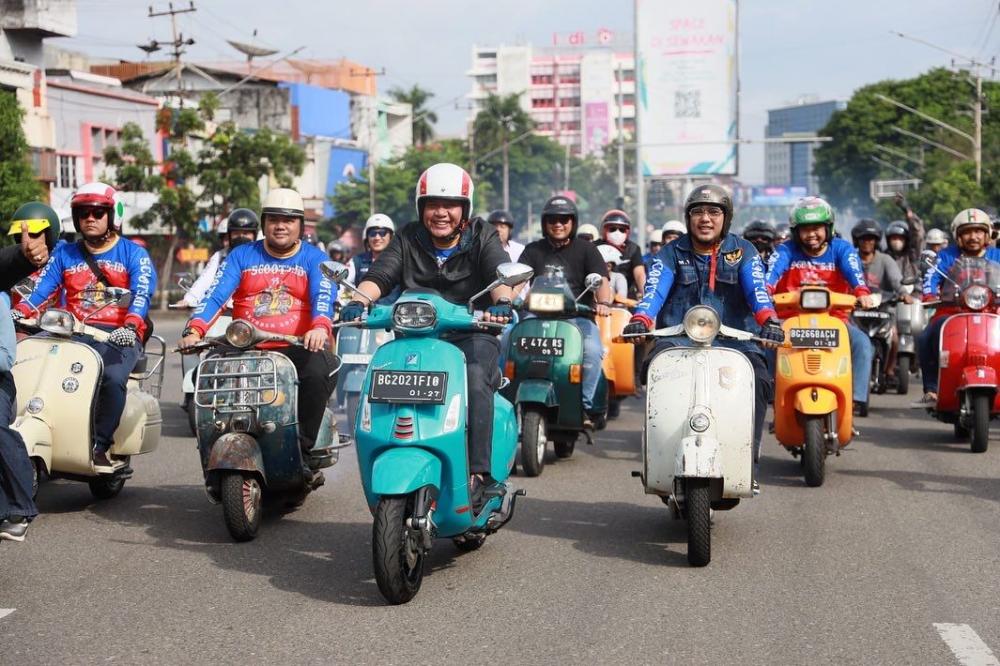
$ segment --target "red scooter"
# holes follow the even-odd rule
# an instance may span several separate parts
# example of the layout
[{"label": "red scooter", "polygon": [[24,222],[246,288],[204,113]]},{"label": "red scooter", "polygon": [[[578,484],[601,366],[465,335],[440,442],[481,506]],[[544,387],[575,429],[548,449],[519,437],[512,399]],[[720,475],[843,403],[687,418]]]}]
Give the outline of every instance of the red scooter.
[{"label": "red scooter", "polygon": [[938,399],[934,408],[929,410],[937,419],[954,425],[956,438],[970,438],[972,452],[983,453],[988,449],[990,420],[1000,414],[1000,313],[1000,265],[980,257],[959,257],[944,278],[941,289],[941,306],[957,312],[947,318],[941,330]]}]

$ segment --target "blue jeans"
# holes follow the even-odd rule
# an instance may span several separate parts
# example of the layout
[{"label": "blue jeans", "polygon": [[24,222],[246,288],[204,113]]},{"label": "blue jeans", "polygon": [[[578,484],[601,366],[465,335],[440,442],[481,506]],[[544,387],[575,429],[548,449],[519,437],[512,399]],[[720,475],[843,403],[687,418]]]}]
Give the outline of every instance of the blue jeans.
[{"label": "blue jeans", "polygon": [[109,343],[96,341],[88,336],[81,336],[79,340],[94,348],[102,358],[104,366],[97,398],[97,406],[94,427],[94,448],[100,451],[107,451],[113,443],[114,434],[120,422],[126,401],[126,387],[128,378],[141,354],[141,347],[137,345],[125,348]]},{"label": "blue jeans", "polygon": [[580,330],[583,336],[582,400],[584,411],[592,411],[594,404],[594,400],[601,375],[603,371],[602,362],[604,354],[604,349],[599,330],[595,322],[585,317],[577,317],[570,319]]},{"label": "blue jeans", "polygon": [[921,369],[923,387],[924,393],[931,392],[936,393],[938,389],[940,359],[939,355],[940,337],[942,328],[948,317],[942,316],[931,321],[918,338],[918,353]]},{"label": "blue jeans", "polygon": [[858,402],[867,402],[868,398],[871,367],[874,355],[874,348],[869,337],[854,324],[846,322],[851,352],[852,370],[852,385],[853,401]]},{"label": "blue jeans", "polygon": [[18,520],[22,517],[32,520],[39,513],[32,498],[33,470],[24,442],[19,433],[13,430],[9,426],[13,419],[16,392],[11,372],[1,372],[0,377],[0,521],[7,519]]}]

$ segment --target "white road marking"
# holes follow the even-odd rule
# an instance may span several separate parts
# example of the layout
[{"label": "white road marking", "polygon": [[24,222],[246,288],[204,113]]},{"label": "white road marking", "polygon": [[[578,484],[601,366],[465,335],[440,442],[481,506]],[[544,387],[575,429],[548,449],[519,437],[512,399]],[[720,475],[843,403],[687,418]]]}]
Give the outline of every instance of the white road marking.
[{"label": "white road marking", "polygon": [[13,613],[17,609],[6,609],[0,608],[0,619],[9,615]]},{"label": "white road marking", "polygon": [[1000,662],[989,648],[968,624],[934,623],[934,627],[958,660],[964,666],[1000,666]]}]

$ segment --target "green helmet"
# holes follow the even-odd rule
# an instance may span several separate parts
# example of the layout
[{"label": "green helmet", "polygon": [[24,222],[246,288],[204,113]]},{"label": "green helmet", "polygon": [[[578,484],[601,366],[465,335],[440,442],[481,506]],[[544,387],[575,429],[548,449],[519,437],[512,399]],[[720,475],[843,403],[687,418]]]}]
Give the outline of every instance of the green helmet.
[{"label": "green helmet", "polygon": [[833,209],[824,199],[814,196],[810,196],[799,199],[792,211],[789,218],[789,224],[793,232],[794,239],[798,242],[798,235],[794,231],[797,227],[818,224],[824,224],[827,228],[827,243],[833,238],[833,231],[835,216]]},{"label": "green helmet", "polygon": [[59,216],[52,208],[41,202],[34,201],[23,204],[17,209],[12,217],[8,230],[8,235],[20,235],[24,230],[33,233],[44,231],[47,248],[51,251],[54,247],[61,231],[61,224]]}]

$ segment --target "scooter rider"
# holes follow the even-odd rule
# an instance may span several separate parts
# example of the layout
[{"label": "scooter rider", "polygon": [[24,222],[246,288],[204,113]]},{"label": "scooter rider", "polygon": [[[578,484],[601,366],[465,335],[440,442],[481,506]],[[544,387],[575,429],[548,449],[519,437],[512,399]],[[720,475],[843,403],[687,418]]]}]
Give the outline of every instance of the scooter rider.
[{"label": "scooter rider", "polygon": [[630,219],[625,212],[617,209],[613,209],[606,212],[602,218],[602,228],[603,240],[598,245],[605,243],[612,245],[622,253],[623,261],[618,272],[624,274],[628,283],[630,298],[637,298],[643,293],[646,276],[646,271],[643,261],[641,248],[629,238],[631,223]]},{"label": "scooter rider", "polygon": [[[857,252],[850,243],[833,235],[834,211],[826,201],[818,197],[809,196],[799,200],[791,213],[791,239],[777,247],[766,278],[770,293],[796,291],[805,285],[822,285],[835,292],[855,294],[861,308],[870,309],[875,305],[866,282],[863,267]],[[836,312],[837,316],[845,321],[849,337],[852,362],[853,398],[856,412],[860,412],[867,401],[872,361],[874,349],[867,335],[848,320],[848,313]]]},{"label": "scooter rider", "polygon": [[[573,296],[584,292],[586,275],[596,272],[604,278],[596,293],[590,292],[580,300],[580,304],[592,307],[597,316],[608,316],[611,292],[608,276],[608,268],[598,246],[575,238],[578,215],[576,205],[564,196],[558,195],[549,199],[544,205],[541,216],[542,238],[529,244],[521,255],[521,262],[531,266],[537,277],[554,268],[561,271]],[[599,330],[592,316],[577,316],[570,320],[580,329],[583,338],[582,399],[585,414],[584,427],[592,427],[594,422],[593,403],[602,371],[603,347]]]},{"label": "scooter rider", "polygon": [[599,241],[599,233],[596,227],[591,224],[584,224],[579,226],[579,228],[576,234],[576,239],[587,242],[596,243]]},{"label": "scooter rider", "polygon": [[773,254],[777,238],[777,231],[775,225],[768,221],[757,219],[752,221],[743,229],[742,237],[754,246],[761,258],[765,266],[769,265],[770,259]]},{"label": "scooter rider", "polygon": [[[68,311],[81,320],[101,308],[87,323],[110,332],[108,342],[99,342],[88,336],[81,336],[80,340],[94,348],[104,361],[94,425],[93,462],[98,471],[110,471],[112,466],[108,454],[125,405],[127,380],[142,352],[142,341],[151,333],[147,317],[151,296],[154,292],[157,278],[152,261],[145,249],[120,235],[125,207],[113,188],[103,183],[93,182],[81,186],[71,198],[71,210],[75,228],[83,240],[60,245],[44,270],[35,291],[17,306],[12,314],[16,319],[27,317],[57,289],[64,288]],[[127,308],[114,304],[103,307],[106,301],[95,293],[108,286],[128,288],[133,296]]]},{"label": "scooter rider", "polygon": [[897,193],[894,202],[906,217],[905,221],[898,220],[890,223],[886,228],[885,232],[887,248],[887,254],[893,258],[897,264],[904,280],[918,280],[922,273],[920,265],[921,252],[925,236],[925,228],[922,220],[912,210],[908,205],[902,193]]},{"label": "scooter rider", "polygon": [[[416,184],[415,199],[418,221],[403,228],[386,250],[370,268],[365,278],[358,286],[359,291],[375,301],[399,285],[403,290],[419,288],[435,289],[449,302],[465,305],[471,297],[494,281],[498,265],[510,261],[494,228],[482,220],[471,221],[474,186],[468,174],[456,164],[438,163],[425,170]],[[490,485],[494,393],[500,382],[499,360],[500,344],[494,333],[484,331],[452,335],[447,340],[461,349],[466,357],[468,397],[468,429],[470,488],[473,504],[482,506],[485,487]],[[484,321],[504,324],[511,319],[513,289],[501,285],[475,303],[476,308],[485,308]],[[341,310],[341,321],[359,320],[367,307],[363,302],[353,300]]]},{"label": "scooter rider", "polygon": [[185,295],[176,305],[187,307],[197,307],[203,300],[214,282],[219,269],[229,252],[240,245],[255,241],[260,228],[258,216],[252,210],[245,208],[236,208],[219,226],[225,225],[224,242],[224,247],[213,254],[199,276]]},{"label": "scooter rider", "polygon": [[495,210],[489,214],[487,221],[496,229],[504,248],[507,252],[512,262],[518,262],[521,254],[526,246],[512,239],[511,238],[515,223],[513,215],[509,211],[503,210]]},{"label": "scooter rider", "polygon": [[336,383],[334,358],[328,350],[332,327],[332,305],[337,289],[321,273],[320,266],[328,257],[322,250],[302,241],[304,226],[304,210],[302,198],[295,190],[279,188],[270,191],[261,207],[264,239],[232,249],[220,269],[218,279],[185,328],[179,346],[183,349],[196,344],[205,334],[231,297],[233,319],[243,319],[265,331],[302,337],[302,347],[276,343],[266,345],[272,350],[284,354],[295,366],[300,386],[298,396],[299,444],[306,457],[315,443],[327,403]]},{"label": "scooter rider", "polygon": [[[689,309],[697,305],[710,305],[719,315],[723,325],[742,330],[746,329],[751,317],[761,327],[759,335],[771,347],[784,342],[784,333],[764,281],[764,265],[751,243],[730,232],[733,215],[733,204],[730,194],[722,187],[712,184],[697,187],[685,201],[685,215],[688,225],[686,235],[665,246],[654,260],[643,297],[625,330],[624,334],[644,334],[658,327],[667,327],[680,324]],[[754,460],[758,458],[765,412],[773,394],[773,383],[761,348],[754,342],[716,339],[712,344],[736,349],[746,355],[753,367],[755,377]],[[658,339],[650,358],[663,348],[689,345],[686,337]],[[630,338],[636,343],[644,338]]]},{"label": "scooter rider", "polygon": [[[395,234],[395,224],[388,215],[376,213],[367,220],[363,231],[364,235],[365,252],[355,255],[348,264],[348,281],[355,284],[364,279],[372,264],[387,249]],[[387,295],[379,299],[380,304],[395,302],[401,292],[397,286]]]},{"label": "scooter rider", "polygon": [[[987,213],[979,209],[970,208],[962,211],[953,219],[951,229],[957,245],[945,248],[937,256],[935,268],[928,271],[923,286],[923,301],[937,300],[942,281],[959,257],[984,257],[987,261],[1000,264],[1000,250],[991,244],[992,223]],[[924,396],[915,406],[934,406],[937,402],[938,374],[940,363],[939,353],[941,330],[948,316],[955,313],[955,308],[946,303],[937,307],[934,317],[924,330],[918,341]]]},{"label": "scooter rider", "polygon": [[933,265],[941,251],[949,246],[949,239],[946,233],[940,229],[935,228],[928,231],[925,238],[924,249],[921,253],[920,274],[922,283],[929,269],[929,265]]},{"label": "scooter rider", "polygon": [[898,266],[889,255],[879,251],[878,246],[882,238],[882,231],[877,222],[871,219],[861,219],[851,230],[852,239],[860,257],[864,271],[866,282],[870,289],[881,291],[885,297],[890,298],[897,295],[908,304],[914,300],[904,290],[902,284],[902,276]]},{"label": "scooter rider", "polygon": [[685,224],[678,220],[670,220],[663,225],[661,238],[663,246],[671,243],[681,236],[687,233],[687,228]]}]

